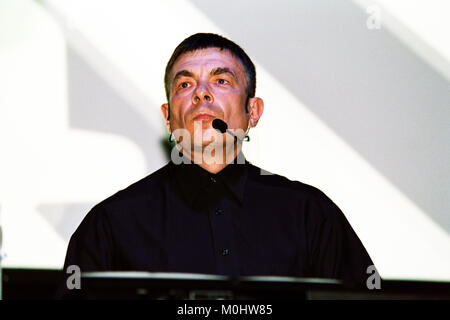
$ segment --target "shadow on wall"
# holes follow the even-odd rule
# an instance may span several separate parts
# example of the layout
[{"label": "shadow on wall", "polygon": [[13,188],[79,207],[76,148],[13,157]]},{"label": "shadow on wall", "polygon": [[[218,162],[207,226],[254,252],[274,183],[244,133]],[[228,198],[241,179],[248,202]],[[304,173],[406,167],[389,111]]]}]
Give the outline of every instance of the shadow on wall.
[{"label": "shadow on wall", "polygon": [[384,28],[371,30],[366,27],[367,14],[359,7],[349,1],[344,2],[311,0],[294,2],[289,0],[276,1],[260,0],[218,3],[205,0],[189,0],[233,40],[242,46],[254,60],[260,64],[282,83],[292,94],[358,152],[373,166],[443,228],[450,232],[450,218],[447,197],[450,192],[448,162],[448,138],[450,131],[448,126],[450,93],[449,82],[428,65]]},{"label": "shadow on wall", "polygon": [[71,236],[85,216],[94,205],[93,203],[47,203],[38,205],[37,210],[40,214],[56,231],[58,235],[68,243]]},{"label": "shadow on wall", "polygon": [[[128,102],[123,99],[74,49],[68,46],[67,51],[68,94],[69,102],[69,123],[72,128],[118,134],[126,137],[139,146],[145,158],[148,174],[160,166],[161,153],[166,156],[168,162],[170,158],[170,145],[166,135],[151,127]],[[68,241],[70,237],[94,203],[49,203],[38,206],[38,210],[41,214],[64,240]],[[160,117],[159,108],[150,105],[148,110],[155,113],[155,117]]]},{"label": "shadow on wall", "polygon": [[[160,157],[155,157],[155,154],[166,153],[164,149],[167,139],[165,135],[149,125],[130,104],[121,97],[76,51],[69,46],[67,49],[69,110],[70,118],[70,126],[77,129],[82,129],[107,133],[119,134],[129,139],[139,146],[144,155],[148,171],[150,173],[160,166]],[[148,112],[154,112],[155,117],[162,117],[159,111],[159,107],[149,105]]]}]

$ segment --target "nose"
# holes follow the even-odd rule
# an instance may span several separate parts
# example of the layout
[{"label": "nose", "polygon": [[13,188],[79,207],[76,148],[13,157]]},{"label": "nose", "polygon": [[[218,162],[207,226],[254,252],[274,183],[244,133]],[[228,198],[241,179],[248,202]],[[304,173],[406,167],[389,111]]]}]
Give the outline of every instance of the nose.
[{"label": "nose", "polygon": [[202,102],[206,101],[210,103],[214,102],[213,101],[213,97],[208,88],[207,85],[200,83],[199,83],[196,88],[193,94],[193,104],[201,103]]}]

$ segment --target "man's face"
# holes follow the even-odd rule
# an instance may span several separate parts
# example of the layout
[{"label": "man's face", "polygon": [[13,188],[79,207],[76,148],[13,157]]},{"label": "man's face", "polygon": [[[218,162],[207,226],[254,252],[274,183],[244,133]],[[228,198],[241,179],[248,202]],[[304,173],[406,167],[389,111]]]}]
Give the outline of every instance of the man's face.
[{"label": "man's face", "polygon": [[246,90],[247,85],[245,72],[241,62],[228,51],[217,48],[208,48],[186,53],[179,57],[172,68],[170,76],[171,81],[170,92],[170,127],[171,131],[181,128],[186,129],[194,138],[194,122],[198,121],[202,129],[202,145],[207,145],[214,139],[211,131],[216,132],[212,127],[212,122],[216,117],[228,123],[228,129],[238,129],[247,130],[249,119],[249,115],[245,112]]}]

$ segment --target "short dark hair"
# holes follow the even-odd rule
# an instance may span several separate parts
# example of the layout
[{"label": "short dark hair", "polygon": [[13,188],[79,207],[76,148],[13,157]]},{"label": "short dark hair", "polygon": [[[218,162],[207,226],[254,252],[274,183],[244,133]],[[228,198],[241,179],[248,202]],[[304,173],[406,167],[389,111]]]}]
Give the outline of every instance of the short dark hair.
[{"label": "short dark hair", "polygon": [[197,33],[185,39],[176,47],[171,57],[166,66],[164,80],[166,95],[167,100],[169,104],[169,119],[170,115],[170,74],[177,59],[182,55],[186,53],[198,50],[210,48],[218,48],[222,50],[227,50],[234,56],[239,59],[243,66],[246,74],[246,84],[247,82],[246,91],[247,96],[245,109],[247,113],[247,105],[249,98],[255,96],[256,86],[256,72],[254,64],[249,57],[241,47],[232,41],[220,35],[211,33]]}]

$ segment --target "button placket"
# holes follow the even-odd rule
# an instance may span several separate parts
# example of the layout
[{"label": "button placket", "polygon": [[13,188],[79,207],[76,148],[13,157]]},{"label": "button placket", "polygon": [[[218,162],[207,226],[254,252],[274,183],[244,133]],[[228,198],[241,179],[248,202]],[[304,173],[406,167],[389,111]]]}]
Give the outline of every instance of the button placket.
[{"label": "button placket", "polygon": [[239,274],[239,264],[235,249],[235,246],[233,236],[233,228],[231,212],[232,212],[232,206],[226,192],[225,185],[222,185],[222,181],[215,178],[216,177],[209,176],[210,182],[210,190],[214,190],[212,196],[208,212],[211,229],[215,248],[215,252],[217,264],[217,270],[218,274]]}]

